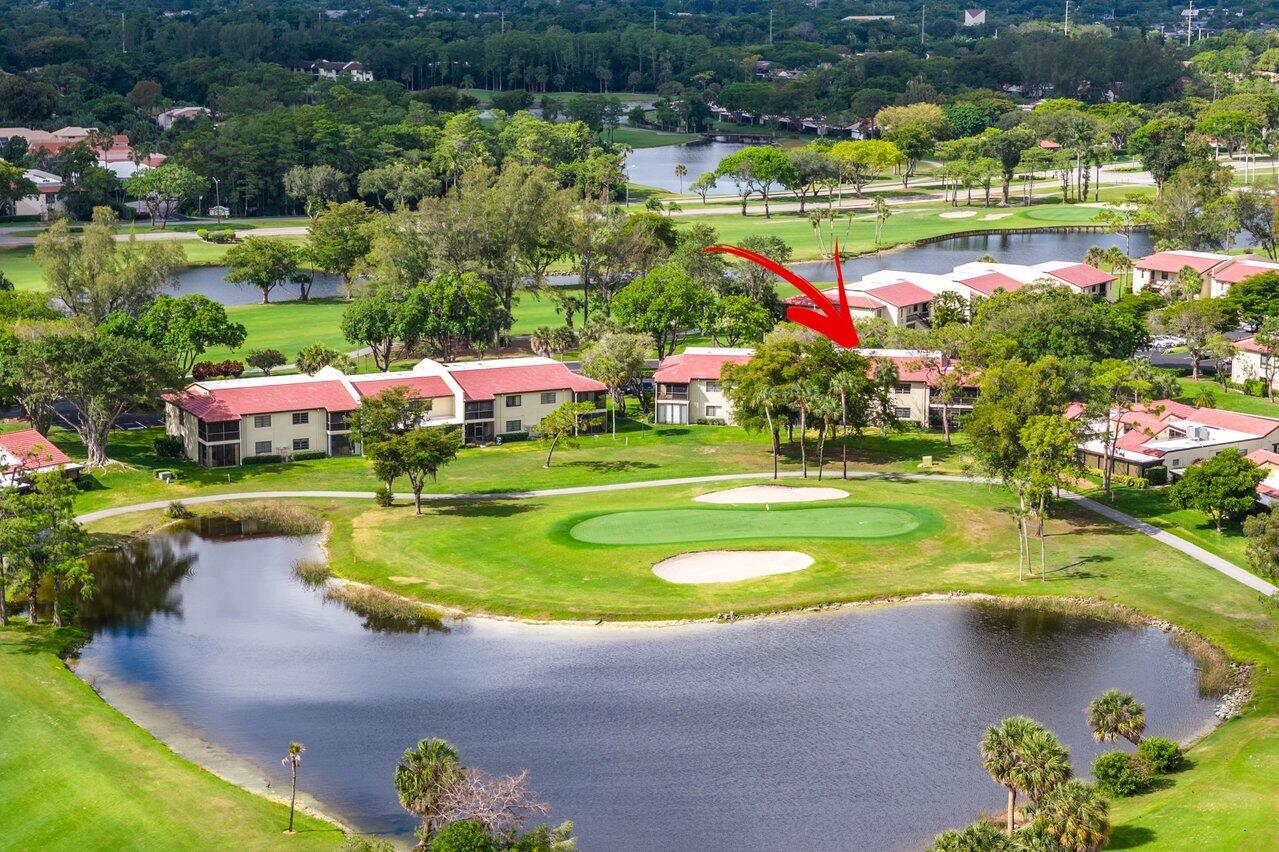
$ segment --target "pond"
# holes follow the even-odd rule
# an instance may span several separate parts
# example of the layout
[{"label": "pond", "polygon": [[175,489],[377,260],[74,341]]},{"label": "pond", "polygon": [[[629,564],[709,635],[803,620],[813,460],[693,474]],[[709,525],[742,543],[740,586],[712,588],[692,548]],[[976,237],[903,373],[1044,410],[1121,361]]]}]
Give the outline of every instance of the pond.
[{"label": "pond", "polygon": [[1084,724],[1083,706],[1107,687],[1123,688],[1146,703],[1149,732],[1184,739],[1208,728],[1216,702],[1198,692],[1195,663],[1157,630],[972,603],[922,603],[741,622],[661,628],[538,626],[473,619],[444,632],[401,633],[367,630],[361,618],[293,578],[290,565],[319,555],[317,538],[213,537],[210,527],[174,529],[97,560],[101,592],[81,607],[93,637],[76,668],[109,700],[161,734],[169,717],[200,739],[187,753],[201,762],[225,749],[280,791],[288,786],[280,758],[291,739],[307,745],[299,785],[326,809],[366,831],[408,835],[414,823],[399,807],[390,778],[401,751],[422,737],[444,737],[458,746],[466,762],[495,774],[529,769],[532,782],[553,808],[552,819],[574,819],[585,849],[917,849],[936,832],[1002,806],[1003,797],[981,768],[976,744],[987,724],[1021,712],[1044,722],[1066,742],[1081,773],[1101,750]]},{"label": "pond", "polygon": [[[740,143],[702,142],[692,142],[678,145],[666,145],[634,149],[629,152],[625,160],[625,169],[628,180],[633,183],[674,192],[688,192],[690,184],[704,172],[714,172],[722,159],[748,146]],[[735,190],[731,180],[724,179],[724,184],[715,192],[732,194]],[[676,164],[682,164],[688,169],[682,184],[674,173]],[[731,197],[726,203],[732,204]]]},{"label": "pond", "polygon": [[[227,306],[262,303],[262,292],[256,288],[248,286],[241,287],[229,282],[225,278],[228,268],[224,266],[196,266],[182,269],[178,274],[177,291],[179,295],[200,294]],[[310,294],[312,298],[332,297],[342,294],[340,276],[317,272]],[[299,287],[291,282],[275,287],[270,294],[271,302],[297,300],[299,293]]]}]

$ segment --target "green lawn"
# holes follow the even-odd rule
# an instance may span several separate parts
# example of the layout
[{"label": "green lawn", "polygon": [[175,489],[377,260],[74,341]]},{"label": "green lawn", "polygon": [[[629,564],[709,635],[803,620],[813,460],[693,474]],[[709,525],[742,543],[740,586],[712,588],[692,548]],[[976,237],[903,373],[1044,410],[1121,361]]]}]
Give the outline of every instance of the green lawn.
[{"label": "green lawn", "polygon": [[344,351],[355,348],[343,336],[340,329],[341,316],[348,303],[339,298],[233,306],[227,309],[229,318],[244,325],[247,332],[245,344],[234,352],[224,347],[216,347],[206,352],[202,359],[217,361],[233,357],[243,358],[247,350],[259,348],[277,348],[290,360],[305,346],[319,342]]},{"label": "green lawn", "polygon": [[1224,390],[1219,382],[1207,379],[1194,380],[1183,378],[1181,382],[1183,392],[1178,401],[1193,405],[1195,397],[1205,390],[1215,397],[1215,408],[1249,414],[1279,418],[1279,403],[1272,403],[1264,397],[1251,396],[1234,389]]},{"label": "green lawn", "polygon": [[[680,426],[644,427],[623,417],[616,440],[607,434],[582,436],[579,447],[557,450],[550,468],[542,467],[547,448],[539,442],[513,441],[481,448],[465,448],[426,490],[433,493],[484,492],[565,487],[722,473],[769,471],[772,464],[766,439],[731,426]],[[163,432],[159,429],[111,432],[108,456],[118,464],[85,475],[77,507],[81,513],[118,505],[161,500],[178,500],[202,494],[237,491],[310,489],[372,491],[380,486],[365,458],[353,457],[216,469],[203,468],[188,460],[156,459],[151,442]],[[884,438],[872,433],[850,441],[850,461],[864,467],[901,472],[915,471],[923,455],[932,455],[939,471],[958,472],[963,441],[948,449],[936,433],[909,432]],[[56,428],[50,439],[73,458],[84,459],[83,447],[74,435]],[[799,470],[798,445],[783,447],[782,469]],[[838,467],[839,442],[827,441],[827,475]],[[168,485],[155,478],[158,470],[174,471],[176,480]],[[408,490],[407,482],[398,482],[397,490]]]},{"label": "green lawn", "polygon": [[0,629],[0,718],[4,721],[0,743],[0,802],[4,829],[0,844],[4,849],[206,849],[305,850],[338,848],[344,835],[331,824],[300,814],[297,835],[284,836],[288,807],[248,793],[181,758],[100,699],[90,686],[69,672],[59,655],[74,633],[19,625]]},{"label": "green lawn", "polygon": [[606,132],[601,136],[617,144],[623,144],[633,148],[643,148],[682,144],[696,140],[700,138],[697,134],[668,132],[647,128],[622,125],[613,130],[611,134]]},{"label": "green lawn", "polygon": [[920,508],[911,506],[841,505],[837,507],[812,508],[799,506],[736,508],[681,508],[607,513],[584,519],[572,526],[568,534],[575,540],[587,543],[618,545],[687,543],[738,540],[782,539],[848,539],[901,537],[920,529],[936,529],[941,519]]}]

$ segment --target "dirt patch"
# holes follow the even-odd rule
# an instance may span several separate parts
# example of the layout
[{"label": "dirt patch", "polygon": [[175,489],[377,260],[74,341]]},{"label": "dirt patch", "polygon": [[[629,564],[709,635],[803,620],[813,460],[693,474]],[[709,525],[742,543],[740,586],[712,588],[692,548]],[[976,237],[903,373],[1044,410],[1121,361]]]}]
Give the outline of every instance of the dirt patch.
[{"label": "dirt patch", "polygon": [[696,502],[720,504],[760,504],[824,501],[846,498],[849,494],[842,489],[826,487],[799,487],[772,485],[756,485],[739,487],[700,495],[693,498]]},{"label": "dirt patch", "polygon": [[658,577],[671,583],[686,584],[725,583],[803,570],[813,564],[813,557],[797,551],[730,551],[718,550],[687,553],[663,560],[655,565],[652,570]]}]

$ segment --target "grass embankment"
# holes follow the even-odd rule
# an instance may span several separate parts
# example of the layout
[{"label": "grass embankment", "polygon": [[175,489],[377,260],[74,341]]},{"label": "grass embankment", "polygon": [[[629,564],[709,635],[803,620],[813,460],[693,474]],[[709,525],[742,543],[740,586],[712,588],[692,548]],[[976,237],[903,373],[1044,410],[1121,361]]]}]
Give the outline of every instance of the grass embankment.
[{"label": "grass embankment", "polygon": [[1193,380],[1181,378],[1182,395],[1178,401],[1188,404],[1193,404],[1196,397],[1205,391],[1213,395],[1215,408],[1247,414],[1279,418],[1279,403],[1273,403],[1263,396],[1251,396],[1234,389],[1223,389],[1219,382],[1208,379]]},{"label": "grass embankment", "polygon": [[0,796],[3,830],[0,847],[11,849],[336,849],[343,834],[330,824],[299,813],[295,836],[283,836],[288,807],[251,794],[179,757],[102,700],[66,667],[58,655],[76,638],[74,631],[22,626],[0,627],[0,714],[4,732],[0,739]]},{"label": "grass embankment", "polygon": [[[725,473],[760,472],[771,469],[771,457],[766,439],[735,427],[695,426],[646,427],[621,418],[616,441],[609,434],[582,436],[578,449],[560,449],[551,468],[542,467],[546,449],[541,443],[516,441],[482,448],[465,448],[427,489],[428,493],[496,492],[579,486]],[[365,458],[355,457],[214,469],[203,468],[189,460],[157,459],[151,449],[162,429],[111,432],[108,453],[117,465],[82,476],[83,491],[76,502],[80,512],[157,500],[179,500],[197,495],[264,490],[331,490],[372,491],[380,487]],[[957,470],[962,441],[947,449],[938,434],[910,432],[884,438],[872,434],[850,441],[850,461],[885,471],[914,471],[923,455],[932,455],[940,470]],[[84,459],[84,448],[73,434],[55,428],[50,439],[73,458]],[[784,448],[782,469],[798,470],[798,447]],[[838,442],[828,442],[828,471],[838,466]],[[158,470],[173,470],[177,480],[168,485],[155,478]],[[408,491],[407,481],[396,482],[397,490]]]}]

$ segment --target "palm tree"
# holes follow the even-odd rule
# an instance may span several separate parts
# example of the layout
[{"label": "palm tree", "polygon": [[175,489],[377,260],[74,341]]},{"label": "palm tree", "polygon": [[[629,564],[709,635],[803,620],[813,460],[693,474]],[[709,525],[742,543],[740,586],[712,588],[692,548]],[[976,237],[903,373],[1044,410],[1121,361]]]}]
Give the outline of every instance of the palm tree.
[{"label": "palm tree", "polygon": [[1099,267],[1108,261],[1108,250],[1098,246],[1091,246],[1084,255],[1083,262],[1094,267]]},{"label": "palm tree", "polygon": [[1037,805],[1050,792],[1071,779],[1073,772],[1068,750],[1053,733],[1040,726],[1027,737],[1022,750],[1023,769],[1021,773],[1022,788],[1031,802]]},{"label": "palm tree", "polygon": [[1022,751],[1027,740],[1035,730],[1042,729],[1038,723],[1025,716],[1007,717],[998,724],[988,728],[982,741],[980,748],[983,766],[995,781],[1008,791],[1006,818],[1006,833],[1011,836],[1015,827],[1016,795],[1023,786],[1023,772]]},{"label": "palm tree", "polygon": [[1035,826],[1068,852],[1095,852],[1103,847],[1110,837],[1111,829],[1108,813],[1108,802],[1091,786],[1077,780],[1073,780],[1060,785],[1048,794],[1041,803],[1036,813]]},{"label": "palm tree", "polygon": [[875,228],[875,241],[877,247],[882,243],[882,235],[883,229],[886,219],[891,216],[891,210],[886,200],[881,196],[875,196],[872,203],[875,216],[876,227]]},{"label": "palm tree", "polygon": [[423,820],[419,835],[422,842],[419,848],[425,848],[437,826],[440,802],[449,786],[465,773],[457,750],[445,740],[433,738],[419,741],[416,746],[405,751],[394,772],[394,783],[402,805],[410,812]]},{"label": "palm tree", "polygon": [[1135,745],[1140,743],[1145,726],[1144,705],[1133,696],[1116,689],[1110,689],[1091,702],[1087,710],[1087,721],[1094,733],[1094,739],[1098,742],[1110,742],[1120,735]]},{"label": "palm tree", "polygon": [[534,330],[530,335],[529,345],[535,354],[546,358],[554,349],[554,330],[547,326],[541,326]]},{"label": "palm tree", "polygon": [[281,764],[291,769],[291,792],[289,821],[286,833],[291,835],[294,831],[294,823],[296,796],[297,778],[298,768],[305,748],[302,744],[291,740],[286,756],[282,759]]},{"label": "palm tree", "polygon": [[674,168],[674,174],[679,180],[680,194],[683,195],[683,179],[688,173],[686,165],[682,163],[677,163]]}]

